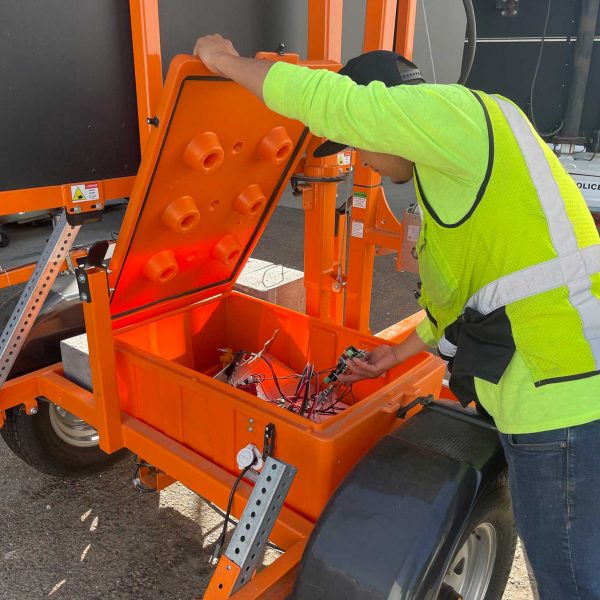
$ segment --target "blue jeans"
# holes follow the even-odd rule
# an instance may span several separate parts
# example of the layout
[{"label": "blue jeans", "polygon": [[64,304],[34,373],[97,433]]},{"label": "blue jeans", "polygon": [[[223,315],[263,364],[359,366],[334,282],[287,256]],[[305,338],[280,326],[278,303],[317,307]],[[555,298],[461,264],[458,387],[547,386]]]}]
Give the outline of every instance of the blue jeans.
[{"label": "blue jeans", "polygon": [[500,434],[508,464],[513,506],[518,532],[522,540],[535,575],[541,600],[600,600],[600,420],[585,425],[533,434]]}]

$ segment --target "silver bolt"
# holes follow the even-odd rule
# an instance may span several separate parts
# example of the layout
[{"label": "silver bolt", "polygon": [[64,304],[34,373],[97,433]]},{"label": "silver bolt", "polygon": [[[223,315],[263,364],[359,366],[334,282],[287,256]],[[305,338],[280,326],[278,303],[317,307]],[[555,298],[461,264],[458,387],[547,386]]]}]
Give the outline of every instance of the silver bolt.
[{"label": "silver bolt", "polygon": [[34,415],[38,413],[38,408],[36,407],[31,407],[30,411],[29,409],[29,414],[32,415]]},{"label": "silver bolt", "polygon": [[76,213],[80,213],[81,211],[82,210],[80,206],[76,206],[73,208],[73,212]]},{"label": "silver bolt", "polygon": [[227,565],[226,568],[226,570],[229,570],[227,571],[231,570],[231,565]]},{"label": "silver bolt", "polygon": [[103,208],[103,204],[101,203],[97,203],[95,208],[99,210]]},{"label": "silver bolt", "polygon": [[85,281],[85,276],[82,274],[81,273],[78,277],[78,281],[82,283],[86,282]]},{"label": "silver bolt", "polygon": [[254,419],[253,418],[249,418],[249,423],[252,424],[254,423]]},{"label": "silver bolt", "polygon": [[86,293],[82,293],[81,295],[81,299],[82,301],[86,301],[86,302],[88,301],[88,297]]},{"label": "silver bolt", "polygon": [[248,431],[251,432],[253,432],[253,427],[248,427]]}]

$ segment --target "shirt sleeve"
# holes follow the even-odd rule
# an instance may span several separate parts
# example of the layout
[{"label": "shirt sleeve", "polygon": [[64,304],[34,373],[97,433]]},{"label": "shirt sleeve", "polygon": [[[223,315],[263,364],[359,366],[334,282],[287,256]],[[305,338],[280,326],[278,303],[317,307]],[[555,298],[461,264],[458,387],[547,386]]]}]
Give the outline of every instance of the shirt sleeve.
[{"label": "shirt sleeve", "polygon": [[449,176],[456,181],[479,185],[487,166],[487,156],[480,148],[487,148],[488,133],[483,109],[473,94],[464,86],[430,84],[404,85],[388,88],[378,80],[366,86],[357,85],[349,78],[327,70],[309,68],[278,62],[269,70],[263,86],[264,101],[272,110],[305,123],[314,134],[361,149],[397,155]]},{"label": "shirt sleeve", "polygon": [[435,333],[431,323],[428,317],[425,317],[417,326],[415,330],[418,336],[422,342],[426,344],[432,348],[437,348],[438,341]]}]

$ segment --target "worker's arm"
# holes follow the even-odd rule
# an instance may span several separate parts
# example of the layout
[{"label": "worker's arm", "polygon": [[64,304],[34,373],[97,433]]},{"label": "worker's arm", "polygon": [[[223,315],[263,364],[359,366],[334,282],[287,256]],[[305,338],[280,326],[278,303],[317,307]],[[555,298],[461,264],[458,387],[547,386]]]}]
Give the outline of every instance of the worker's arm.
[{"label": "worker's arm", "polygon": [[263,85],[269,69],[275,64],[269,61],[240,57],[230,41],[217,34],[199,38],[196,43],[193,54],[202,60],[206,67],[215,73],[233,80],[245,87],[261,99],[263,99]]},{"label": "worker's arm", "polygon": [[482,109],[473,94],[461,86],[445,85],[402,85],[390,88],[377,81],[367,86],[358,85],[347,77],[322,69],[311,69],[282,62],[275,63],[239,57],[232,43],[217,34],[198,39],[194,52],[213,72],[236,81],[264,100],[271,109],[285,116],[299,120],[308,126],[313,133],[364,150],[393,154],[415,162],[419,166],[430,167],[468,185],[479,185],[487,168],[487,127]]},{"label": "worker's arm", "polygon": [[387,371],[415,355],[428,349],[427,343],[423,342],[417,333],[413,332],[405,341],[398,345],[392,346],[383,345],[376,347],[373,351],[368,354],[366,360],[356,359],[352,359],[348,361],[348,368],[344,375],[339,376],[340,381],[345,384],[350,384],[360,380],[375,378],[380,376]]}]

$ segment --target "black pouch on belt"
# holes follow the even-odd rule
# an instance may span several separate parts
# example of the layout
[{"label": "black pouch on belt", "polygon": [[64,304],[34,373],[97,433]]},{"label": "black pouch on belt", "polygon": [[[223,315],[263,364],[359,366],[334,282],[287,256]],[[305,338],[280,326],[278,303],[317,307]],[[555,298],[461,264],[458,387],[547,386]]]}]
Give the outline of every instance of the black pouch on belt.
[{"label": "black pouch on belt", "polygon": [[475,377],[497,384],[508,366],[516,350],[510,322],[504,306],[484,316],[472,308],[467,307],[462,315],[444,331],[446,339],[457,347],[457,351],[449,366],[451,373],[449,387],[463,405],[478,401],[474,381]]}]

